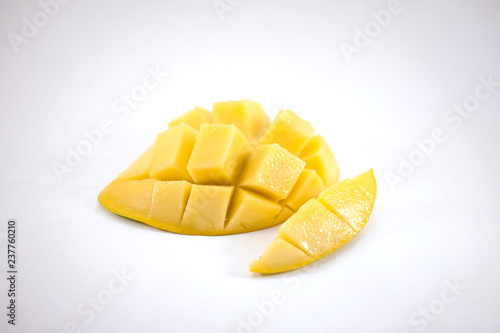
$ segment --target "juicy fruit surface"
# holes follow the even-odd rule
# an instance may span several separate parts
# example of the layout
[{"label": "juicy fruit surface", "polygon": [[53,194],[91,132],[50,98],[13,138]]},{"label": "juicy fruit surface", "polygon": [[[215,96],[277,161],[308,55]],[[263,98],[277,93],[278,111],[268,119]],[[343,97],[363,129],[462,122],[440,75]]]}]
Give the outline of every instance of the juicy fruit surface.
[{"label": "juicy fruit surface", "polygon": [[[164,230],[185,234],[208,235],[220,235],[247,232],[270,227],[282,223],[297,212],[301,206],[337,180],[338,170],[336,162],[326,142],[314,134],[314,129],[310,123],[288,110],[282,110],[271,124],[260,104],[249,100],[214,103],[213,111],[197,107],[170,122],[168,130],[159,134],[150,148],[100,193],[99,202],[110,211]],[[361,188],[361,192],[369,192],[371,188]],[[280,245],[276,247],[286,251],[287,246]]]},{"label": "juicy fruit surface", "polygon": [[372,169],[352,179],[347,179],[329,187],[319,194],[318,200],[312,199],[307,202],[285,222],[280,226],[277,238],[258,260],[253,262],[250,266],[251,271],[262,273],[276,273],[296,269],[316,260],[334,251],[349,241],[364,227],[372,211],[376,196],[376,183]]}]

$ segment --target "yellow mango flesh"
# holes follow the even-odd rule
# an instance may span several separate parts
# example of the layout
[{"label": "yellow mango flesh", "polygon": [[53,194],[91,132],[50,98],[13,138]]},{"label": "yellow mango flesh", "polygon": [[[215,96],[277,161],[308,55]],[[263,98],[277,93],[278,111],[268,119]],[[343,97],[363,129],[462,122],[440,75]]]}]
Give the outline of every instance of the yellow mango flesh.
[{"label": "yellow mango flesh", "polygon": [[359,231],[363,228],[364,224],[370,215],[373,205],[367,197],[361,187],[352,180],[348,178],[332,186],[319,194],[318,199],[321,203],[348,223],[354,230]]},{"label": "yellow mango flesh", "polygon": [[197,130],[199,130],[202,124],[208,124],[213,122],[213,116],[212,112],[200,107],[195,107],[194,109],[189,111],[175,119],[171,121],[168,125],[171,128],[181,123],[184,123],[192,127]]},{"label": "yellow mango flesh", "polygon": [[282,208],[280,204],[257,194],[253,193],[243,189],[238,189],[233,198],[231,205],[232,206],[228,216],[228,224],[226,232],[234,231],[239,232],[243,229],[247,231],[252,231],[261,229],[261,226],[267,224],[275,218]]},{"label": "yellow mango flesh", "polygon": [[153,155],[154,149],[154,145],[151,145],[146,151],[125,170],[115,179],[115,181],[136,180],[145,179],[149,178],[149,171],[151,162]]},{"label": "yellow mango flesh", "polygon": [[[259,259],[250,265],[250,271],[264,273],[276,273],[296,269],[316,260],[336,250],[354,237],[366,223],[371,213],[376,195],[376,182],[371,169],[363,174],[351,180],[340,182],[326,189],[318,196],[327,200],[320,200],[312,199],[307,202],[292,216],[280,226],[277,238]],[[343,212],[348,211],[352,220],[358,221],[355,228],[342,216],[331,207],[343,207]],[[359,209],[356,200],[369,201],[369,206],[360,205],[364,208]],[[361,193],[365,199],[359,197],[359,189],[363,189]],[[334,198],[340,199],[339,203],[333,202]],[[335,193],[344,193],[341,197]],[[294,246],[294,250],[288,245]]]},{"label": "yellow mango flesh", "polygon": [[289,110],[281,110],[266,132],[262,136],[259,140],[259,144],[266,144],[277,143],[284,148],[296,156],[302,151],[309,140],[314,134],[315,130],[309,122],[301,118],[291,111]]},{"label": "yellow mango flesh", "polygon": [[308,169],[304,169],[298,179],[295,185],[290,193],[286,199],[281,202],[284,205],[294,211],[296,211],[307,201],[312,198],[316,198],[320,192],[322,192],[326,187],[321,179],[315,170]]},{"label": "yellow mango flesh", "polygon": [[198,132],[190,126],[183,123],[181,123],[158,135],[153,148],[153,155],[149,172],[150,177],[161,180],[185,180],[193,182],[191,177],[187,170],[187,166]]},{"label": "yellow mango flesh", "polygon": [[249,158],[242,172],[239,183],[241,187],[248,189],[277,200],[285,199],[290,193],[305,166],[304,162],[277,144],[267,145],[258,146]]},{"label": "yellow mango flesh", "polygon": [[119,215],[143,222],[157,228],[178,232],[178,225],[180,224],[182,215],[184,212],[191,188],[191,184],[185,181],[160,181],[153,179],[145,179],[143,180],[135,180],[114,182],[107,186],[99,195],[98,199],[101,204],[111,211]]},{"label": "yellow mango flesh", "polygon": [[187,165],[187,170],[196,184],[205,184],[234,185],[241,170],[243,164],[251,150],[251,146],[238,128],[233,125],[217,124],[202,124],[192,152],[191,156]]},{"label": "yellow mango flesh", "polygon": [[[158,135],[153,145],[100,193],[99,202],[110,211],[148,224],[158,228],[178,233],[204,235],[221,235],[245,232],[266,228],[282,223],[292,216],[303,203],[317,195],[324,187],[318,173],[313,170],[304,170],[305,162],[277,143],[266,145],[258,144],[258,139],[269,127],[269,121],[260,104],[248,100],[214,103],[214,113],[198,107],[169,122],[170,129]],[[287,129],[290,135],[298,133],[301,139],[291,138],[289,149],[293,150],[305,140],[307,130],[301,132],[301,128],[309,128],[310,124],[290,112],[283,112],[274,122],[274,127],[288,117],[296,118]],[[286,146],[286,140],[281,143]]]},{"label": "yellow mango flesh", "polygon": [[299,157],[306,163],[306,167],[317,171],[319,176],[322,178],[326,186],[330,186],[334,184],[338,181],[339,171],[336,160],[333,154],[325,140],[320,135],[316,135],[309,140]]},{"label": "yellow mango flesh", "polygon": [[268,116],[262,108],[260,104],[250,100],[243,100],[239,101],[216,102],[213,106],[214,122],[224,124],[230,124],[234,125],[240,129],[250,142],[256,140],[269,125],[270,122]]},{"label": "yellow mango flesh", "polygon": [[302,267],[314,261],[314,259],[293,245],[292,245],[278,236],[259,259],[254,261],[250,266],[250,270],[254,272],[265,273],[277,273]]},{"label": "yellow mango flesh", "polygon": [[193,184],[188,201],[181,223],[181,227],[185,229],[192,234],[219,234],[224,230],[227,210],[228,210],[230,200],[234,190],[234,186],[201,185]]}]

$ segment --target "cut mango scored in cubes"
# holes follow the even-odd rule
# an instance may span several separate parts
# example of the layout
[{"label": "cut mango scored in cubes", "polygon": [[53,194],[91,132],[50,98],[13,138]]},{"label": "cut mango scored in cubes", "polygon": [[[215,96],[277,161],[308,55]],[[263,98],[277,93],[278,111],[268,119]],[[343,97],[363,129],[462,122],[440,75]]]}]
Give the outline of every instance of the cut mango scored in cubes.
[{"label": "cut mango scored in cubes", "polygon": [[[337,164],[325,141],[314,133],[314,129],[310,123],[289,110],[282,110],[272,123],[260,104],[250,100],[215,102],[212,111],[200,107],[196,107],[171,121],[168,130],[158,135],[154,143],[136,160],[100,193],[99,202],[111,212],[142,222],[157,228],[177,233],[195,235],[227,235],[253,231],[271,227],[283,223],[291,217],[309,200],[316,197],[329,185],[337,180],[338,174]],[[344,208],[335,206],[336,212],[348,223],[358,227],[360,222],[353,217],[354,212]],[[366,184],[355,188],[358,194],[369,196],[374,190]],[[284,249],[289,248],[281,243],[278,248]],[[323,199],[328,201],[331,196],[325,194]]]},{"label": "cut mango scored in cubes", "polygon": [[238,128],[233,125],[217,124],[202,124],[187,166],[188,171],[195,183],[209,185],[209,184],[230,185],[234,185],[239,174],[243,163],[246,159],[251,150],[251,146]]},{"label": "cut mango scored in cubes", "polygon": [[[312,199],[305,203],[296,213],[280,226],[277,238],[258,260],[254,261],[250,266],[250,271],[262,273],[278,273],[298,268],[321,258],[337,249],[352,239],[364,226],[368,220],[371,213],[376,195],[376,182],[371,169],[365,173],[353,179],[347,179],[324,190],[319,196],[320,200]],[[353,221],[357,222],[353,226]],[[361,187],[363,191],[359,191]]]}]

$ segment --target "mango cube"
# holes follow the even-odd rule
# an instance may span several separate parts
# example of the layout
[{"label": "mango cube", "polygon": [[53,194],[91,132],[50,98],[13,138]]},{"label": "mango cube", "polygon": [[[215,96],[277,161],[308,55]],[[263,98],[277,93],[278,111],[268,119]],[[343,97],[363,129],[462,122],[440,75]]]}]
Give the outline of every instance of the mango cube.
[{"label": "mango cube", "polygon": [[153,147],[153,156],[149,172],[151,178],[162,180],[185,180],[193,182],[186,168],[191,155],[192,150],[195,143],[198,132],[190,126],[183,123],[181,123],[158,135]]},{"label": "mango cube", "polygon": [[181,223],[181,219],[185,209],[191,190],[192,184],[186,181],[156,181],[153,190],[151,200],[151,207],[148,216],[150,222],[162,225],[177,225]]},{"label": "mango cube", "polygon": [[281,205],[257,194],[242,189],[238,189],[235,194],[231,203],[231,208],[228,215],[228,225],[225,231],[238,230],[242,233],[242,230],[249,231],[257,230],[269,226],[269,223],[273,221],[275,217],[281,210]]},{"label": "mango cube", "polygon": [[302,151],[309,140],[314,134],[315,130],[309,122],[301,118],[293,112],[289,110],[281,110],[269,127],[259,140],[259,144],[266,144],[277,143],[290,152],[295,155],[297,155]]},{"label": "mango cube", "polygon": [[251,155],[240,177],[239,186],[259,193],[268,196],[273,199],[280,200],[285,198],[289,195],[303,170],[305,165],[304,162],[277,144],[266,145],[258,146]]},{"label": "mango cube", "polygon": [[221,232],[225,226],[226,216],[232,194],[234,190],[234,186],[200,185],[194,184],[191,189],[191,193],[180,225],[189,233],[196,234],[216,234]]},{"label": "mango cube", "polygon": [[184,123],[194,128],[194,129],[199,130],[201,125],[205,123],[213,123],[213,116],[212,112],[203,108],[199,107],[195,107],[195,108],[178,117],[171,121],[168,125],[171,128],[181,123]]},{"label": "mango cube", "polygon": [[312,198],[316,198],[320,192],[324,190],[326,186],[315,170],[305,168],[302,172],[297,181],[294,187],[286,199],[281,202],[284,206],[288,207],[294,211],[296,211],[307,201]]},{"label": "mango cube", "polygon": [[152,157],[153,159],[154,143],[137,159],[124,171],[115,179],[115,181],[136,180],[146,179],[149,178],[149,171],[151,163]]},{"label": "mango cube", "polygon": [[268,127],[270,122],[268,116],[262,108],[260,104],[250,100],[244,99],[245,100],[238,101],[216,102],[213,106],[214,121],[217,123],[228,124],[232,124],[239,128],[249,141],[252,141],[261,135],[264,130]]},{"label": "mango cube", "polygon": [[331,186],[337,182],[339,175],[339,171],[336,160],[333,154],[325,140],[320,135],[316,135],[310,139],[299,157],[306,163],[307,168],[316,170],[321,178],[322,178],[326,186]]},{"label": "mango cube", "polygon": [[217,124],[203,124],[201,128],[194,146],[187,168],[188,172],[197,184],[207,184],[232,185],[236,183],[236,178],[241,171],[241,168],[251,150],[251,147],[245,137],[238,128],[233,125]]}]

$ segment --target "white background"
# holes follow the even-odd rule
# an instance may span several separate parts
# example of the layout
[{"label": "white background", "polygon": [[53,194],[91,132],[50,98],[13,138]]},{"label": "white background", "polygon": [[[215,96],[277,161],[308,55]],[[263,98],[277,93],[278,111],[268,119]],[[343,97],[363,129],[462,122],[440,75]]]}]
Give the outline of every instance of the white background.
[{"label": "white background", "polygon": [[[500,86],[459,124],[445,119],[447,109],[473,95],[481,76],[500,83],[500,3],[496,1],[456,1],[404,0],[388,24],[348,61],[341,49],[342,42],[354,45],[355,31],[375,22],[370,13],[388,8],[387,1],[295,1],[233,0],[233,9],[219,17],[210,0],[168,1],[72,1],[66,4],[15,51],[8,33],[22,36],[23,16],[31,21],[41,9],[37,1],[0,1],[0,269],[6,271],[6,223],[10,217],[18,220],[18,315],[16,327],[6,324],[7,280],[0,273],[0,332],[184,332],[500,332],[499,203]],[[244,98],[258,100],[272,117],[282,108],[290,108],[310,121],[331,145],[341,169],[341,178],[350,177],[373,167],[379,184],[379,193],[372,217],[364,230],[349,244],[305,270],[263,277],[248,271],[248,264],[262,253],[276,235],[278,228],[227,237],[193,237],[164,232],[114,215],[101,208],[96,199],[100,190],[151,144],[171,119],[198,105],[210,109],[213,102]],[[75,149],[85,138],[82,131],[95,129],[105,117],[113,121],[113,130],[59,182],[51,165],[65,162],[68,149]],[[139,86],[151,67],[171,74],[123,119],[112,109],[113,102]],[[422,161],[416,141],[427,140],[437,127],[447,135]],[[391,188],[385,176],[398,173],[400,158],[422,162]],[[118,286],[113,275],[123,271],[132,278],[121,291],[106,299],[108,285]],[[97,296],[107,303],[93,316],[87,302]],[[270,305],[271,293],[282,293],[279,304]],[[465,286],[465,290],[449,291],[448,283]],[[422,311],[430,311],[427,320]]]}]

